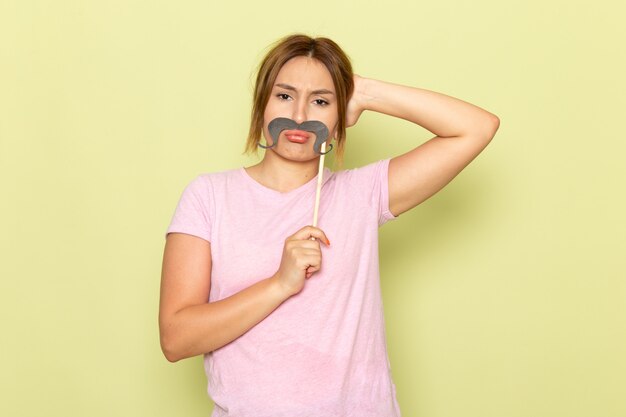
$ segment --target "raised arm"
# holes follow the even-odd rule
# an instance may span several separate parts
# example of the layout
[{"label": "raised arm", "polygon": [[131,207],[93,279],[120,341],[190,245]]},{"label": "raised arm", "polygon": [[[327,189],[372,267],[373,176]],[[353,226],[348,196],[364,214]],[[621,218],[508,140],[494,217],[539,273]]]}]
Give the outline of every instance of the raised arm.
[{"label": "raised arm", "polygon": [[474,105],[443,94],[418,88],[399,85],[355,76],[355,90],[348,107],[347,126],[353,125],[364,110],[371,110],[407,120],[417,124],[438,135],[408,152],[391,159],[389,166],[389,205],[391,213],[397,216],[413,208],[433,195],[445,186],[475,158],[487,145],[494,136],[499,126],[499,118],[493,114]]}]

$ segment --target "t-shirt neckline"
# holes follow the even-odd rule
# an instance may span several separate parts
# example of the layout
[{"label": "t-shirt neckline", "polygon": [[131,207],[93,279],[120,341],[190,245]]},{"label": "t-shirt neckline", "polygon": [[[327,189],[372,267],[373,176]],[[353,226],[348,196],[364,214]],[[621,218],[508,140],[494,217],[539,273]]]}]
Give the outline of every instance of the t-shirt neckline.
[{"label": "t-shirt neckline", "polygon": [[[250,175],[242,165],[239,170],[245,179],[257,189],[265,193],[278,197],[289,197],[298,194],[307,190],[316,188],[318,176],[317,174],[307,182],[296,188],[287,192],[282,192],[268,187],[260,183],[250,176]],[[333,173],[328,167],[323,168],[322,187]]]}]

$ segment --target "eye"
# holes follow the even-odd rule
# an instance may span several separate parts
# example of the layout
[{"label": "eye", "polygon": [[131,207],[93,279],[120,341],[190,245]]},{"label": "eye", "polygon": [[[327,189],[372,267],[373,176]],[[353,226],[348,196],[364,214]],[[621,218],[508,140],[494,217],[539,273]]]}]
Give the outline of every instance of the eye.
[{"label": "eye", "polygon": [[321,99],[317,99],[313,101],[316,102],[314,103],[323,107],[328,105],[329,103],[328,101]]},{"label": "eye", "polygon": [[281,100],[289,100],[291,98],[288,94],[284,93],[279,93],[275,95]]}]

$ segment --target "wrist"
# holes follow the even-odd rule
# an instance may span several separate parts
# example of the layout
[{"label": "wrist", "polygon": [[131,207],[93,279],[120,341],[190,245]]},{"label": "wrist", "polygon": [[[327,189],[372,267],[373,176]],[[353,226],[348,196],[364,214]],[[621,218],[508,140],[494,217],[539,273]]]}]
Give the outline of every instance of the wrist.
[{"label": "wrist", "polygon": [[282,302],[289,298],[293,295],[281,282],[281,280],[279,279],[278,272],[269,278],[270,288],[273,297],[275,297]]},{"label": "wrist", "polygon": [[354,92],[355,102],[360,112],[367,110],[372,110],[370,106],[371,102],[376,99],[375,98],[372,93],[373,83],[376,81],[371,79],[362,77],[355,74],[354,79]]}]

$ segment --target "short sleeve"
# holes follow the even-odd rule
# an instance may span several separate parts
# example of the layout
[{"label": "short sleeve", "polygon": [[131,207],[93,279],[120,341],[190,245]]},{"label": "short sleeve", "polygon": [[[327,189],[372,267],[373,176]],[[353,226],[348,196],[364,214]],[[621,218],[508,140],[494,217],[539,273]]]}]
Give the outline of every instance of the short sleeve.
[{"label": "short sleeve", "polygon": [[213,202],[211,185],[210,180],[206,175],[199,175],[185,187],[179,200],[168,228],[166,229],[165,237],[172,232],[179,232],[196,236],[211,242],[211,236],[213,213]]},{"label": "short sleeve", "polygon": [[397,219],[399,217],[392,214],[389,209],[389,174],[388,176],[390,158],[384,160],[378,161],[377,173],[376,177],[379,184],[378,202],[379,214],[379,227],[389,221]]},{"label": "short sleeve", "polygon": [[387,222],[399,218],[391,213],[389,207],[388,167],[389,167],[390,158],[386,159],[380,160],[353,170],[356,182],[355,186],[367,192],[367,198],[371,206],[377,210],[378,214],[378,226],[380,227]]}]

